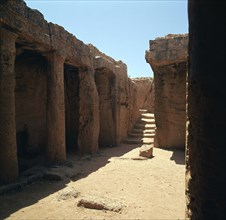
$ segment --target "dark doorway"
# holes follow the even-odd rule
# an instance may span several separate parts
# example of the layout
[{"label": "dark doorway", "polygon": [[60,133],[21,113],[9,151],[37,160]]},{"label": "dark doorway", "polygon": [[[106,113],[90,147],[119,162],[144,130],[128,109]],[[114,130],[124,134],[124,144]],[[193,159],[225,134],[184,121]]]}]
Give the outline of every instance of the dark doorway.
[{"label": "dark doorway", "polygon": [[32,51],[27,50],[23,50],[16,58],[15,66],[16,78],[15,98],[16,120],[16,126],[17,148],[18,155],[19,167],[20,172],[27,169],[35,164],[38,157],[43,154],[47,144],[46,119],[47,86],[47,60],[39,53]]}]

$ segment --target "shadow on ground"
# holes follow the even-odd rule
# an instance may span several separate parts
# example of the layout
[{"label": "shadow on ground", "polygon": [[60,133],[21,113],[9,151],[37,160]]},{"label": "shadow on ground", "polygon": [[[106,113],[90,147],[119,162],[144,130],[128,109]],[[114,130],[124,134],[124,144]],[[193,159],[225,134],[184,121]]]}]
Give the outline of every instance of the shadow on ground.
[{"label": "shadow on ground", "polygon": [[[61,181],[47,181],[42,179],[41,181],[23,187],[19,190],[15,190],[4,195],[0,195],[0,219],[4,219],[8,217],[15,212],[21,209],[29,206],[56,192],[65,188],[70,181],[76,181],[82,178],[86,177],[90,174],[96,171],[100,168],[103,167],[109,163],[109,159],[113,157],[119,157],[132,150],[141,146],[139,145],[124,145],[122,146],[102,149],[96,154],[91,156],[87,155],[80,157],[76,155],[70,154],[67,155],[67,159],[73,166],[72,170],[76,171],[74,176],[71,178],[65,179]],[[83,165],[85,160],[86,167]]]},{"label": "shadow on ground", "polygon": [[185,165],[185,152],[184,150],[176,149],[171,150],[173,151],[173,153],[170,159],[171,160],[175,161],[176,164]]}]

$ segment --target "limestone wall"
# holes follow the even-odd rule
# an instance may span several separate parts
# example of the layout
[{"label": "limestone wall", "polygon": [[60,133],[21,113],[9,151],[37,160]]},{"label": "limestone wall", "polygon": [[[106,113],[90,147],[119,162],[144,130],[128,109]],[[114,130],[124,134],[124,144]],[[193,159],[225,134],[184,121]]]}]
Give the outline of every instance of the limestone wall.
[{"label": "limestone wall", "polygon": [[[103,129],[103,134],[101,139],[113,140],[106,145],[117,145],[126,138],[128,134],[134,125],[136,121],[139,116],[139,109],[137,103],[138,98],[137,93],[137,85],[128,77],[127,70],[127,66],[121,61],[117,61],[98,50],[96,47],[89,43],[90,50],[93,55],[94,59],[93,63],[96,70],[96,84],[103,84],[102,86],[106,87],[109,81],[111,86],[108,86],[108,90],[111,94],[111,103],[108,104],[109,107],[103,105],[103,103],[100,103],[100,113],[102,120],[105,125]],[[114,135],[107,138],[106,133],[110,133]],[[100,94],[102,93],[100,86],[97,86]],[[108,132],[110,128],[112,130],[115,125],[115,131]],[[107,89],[105,88],[104,96],[106,96]],[[105,108],[106,112],[103,112],[103,107]],[[100,81],[101,75],[103,79]],[[110,100],[109,97],[105,99]]]},{"label": "limestone wall", "polygon": [[226,48],[225,39],[226,33],[224,16],[225,12],[225,2],[221,1],[217,3],[210,0],[202,1],[188,0],[189,24],[189,59],[188,78],[187,115],[188,119],[187,128],[186,161],[186,200],[187,206],[186,219],[224,219],[226,215],[226,180],[225,164],[226,146],[226,108],[225,101],[226,94],[225,83],[226,79],[225,66],[225,54]]},{"label": "limestone wall", "polygon": [[137,92],[137,105],[139,109],[146,109],[150,112],[153,113],[154,111],[154,86],[153,79],[151,78],[145,77],[141,77],[143,78],[132,78],[132,81],[136,84]]},{"label": "limestone wall", "polygon": [[[139,90],[135,82],[128,78],[126,65],[121,61],[117,61],[103,53],[91,44],[87,45],[68,32],[62,27],[46,21],[41,13],[36,10],[28,8],[22,0],[2,0],[0,4],[0,49],[1,53],[0,60],[1,71],[0,76],[0,125],[1,129],[0,136],[0,153],[1,157],[0,168],[0,181],[9,182],[18,177],[18,166],[17,157],[24,156],[29,159],[41,153],[49,164],[60,163],[66,160],[66,150],[77,154],[96,153],[100,147],[108,147],[117,145],[126,138],[139,116]],[[17,61],[14,69],[14,60]]]},{"label": "limestone wall", "polygon": [[155,96],[154,104],[155,106],[154,110],[156,126],[156,134],[155,139],[156,146],[163,147],[177,147],[184,148],[185,144],[185,135],[186,113],[186,82],[187,60],[188,35],[168,35],[165,37],[156,39],[150,42],[150,49],[146,53],[146,61],[150,64],[154,74]]},{"label": "limestone wall", "polygon": [[128,97],[129,101],[128,110],[128,119],[127,117],[128,123],[127,134],[130,133],[133,127],[135,122],[136,122],[140,115],[139,114],[139,108],[137,103],[138,99],[138,93],[137,86],[130,78],[129,81],[129,90]]}]

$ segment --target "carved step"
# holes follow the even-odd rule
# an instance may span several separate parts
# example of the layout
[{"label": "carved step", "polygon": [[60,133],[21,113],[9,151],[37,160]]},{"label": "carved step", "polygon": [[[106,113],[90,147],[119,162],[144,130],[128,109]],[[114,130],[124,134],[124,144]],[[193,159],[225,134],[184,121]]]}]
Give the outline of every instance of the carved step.
[{"label": "carved step", "polygon": [[128,137],[133,138],[143,138],[143,133],[130,133],[128,136]]},{"label": "carved step", "polygon": [[154,129],[156,127],[155,124],[146,124],[138,123],[140,124],[136,124],[134,128],[137,129]]},{"label": "carved step", "polygon": [[139,109],[139,112],[144,113],[148,111],[147,109]]},{"label": "carved step", "polygon": [[138,122],[138,123],[143,124],[155,124],[155,119],[153,118],[141,118]]},{"label": "carved step", "polygon": [[141,115],[141,117],[137,122],[132,131],[128,136],[128,138],[124,140],[124,143],[131,144],[152,144],[154,143],[155,131],[155,127],[156,129],[154,114],[150,113],[147,113],[147,110],[141,109],[140,108],[140,112],[144,112]]},{"label": "carved step", "polygon": [[154,128],[152,129],[134,129],[133,128],[132,133],[141,134],[155,134],[155,129]]},{"label": "carved step", "polygon": [[143,118],[154,119],[154,114],[152,113],[142,113],[141,116]]},{"label": "carved step", "polygon": [[135,127],[132,131],[132,133],[138,134],[142,134],[143,135],[144,130],[142,129],[135,129]]},{"label": "carved step", "polygon": [[128,144],[153,144],[154,142],[154,138],[127,138],[124,142]]},{"label": "carved step", "polygon": [[134,132],[131,133],[127,136],[134,138],[141,138],[145,137],[154,138],[155,134],[156,133],[132,133]]},{"label": "carved step", "polygon": [[143,143],[144,144],[153,144],[154,142],[154,138],[148,138],[144,137],[143,139],[142,137]]},{"label": "carved step", "polygon": [[127,138],[124,142],[128,144],[142,144],[143,142],[141,138]]},{"label": "carved step", "polygon": [[147,129],[143,130],[143,133],[146,134],[155,134],[155,128],[150,128],[152,129]]}]

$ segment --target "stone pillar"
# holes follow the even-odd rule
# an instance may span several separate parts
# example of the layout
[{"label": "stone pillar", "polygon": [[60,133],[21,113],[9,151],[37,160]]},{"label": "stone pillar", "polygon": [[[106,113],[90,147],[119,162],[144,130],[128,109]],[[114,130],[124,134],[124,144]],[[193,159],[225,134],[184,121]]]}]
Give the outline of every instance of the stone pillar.
[{"label": "stone pillar", "polygon": [[56,53],[48,54],[49,66],[48,76],[47,91],[47,146],[47,155],[46,155],[48,163],[60,163],[66,160],[65,127],[65,119],[64,86],[64,58]]},{"label": "stone pillar", "polygon": [[173,147],[185,149],[185,143],[186,105],[186,84],[187,62],[188,35],[171,35],[170,35],[150,41],[150,49],[146,53],[146,61],[150,64],[154,74],[154,84],[155,88],[154,105],[154,110],[156,127],[155,142],[155,147],[168,148]]},{"label": "stone pillar", "polygon": [[213,219],[222,220],[226,218],[226,160],[226,104],[225,106],[226,90],[225,86],[226,78],[225,62],[226,46],[225,42],[226,38],[225,2],[221,1],[216,2],[211,0],[201,1],[189,0],[188,4],[189,20],[189,62],[187,98],[187,115],[188,119],[187,130],[187,140],[186,171],[187,187],[186,191],[187,197],[187,218],[192,219]]},{"label": "stone pillar", "polygon": [[100,128],[99,115],[99,98],[94,78],[94,70],[82,66],[79,70],[79,76],[80,80],[79,87],[79,123],[78,146],[78,150],[80,154],[89,153],[93,153],[97,152],[98,148],[98,140]]},{"label": "stone pillar", "polygon": [[101,147],[105,147],[116,146],[116,101],[115,74],[111,71],[105,68],[106,69],[96,69],[95,72],[95,81],[99,97],[100,124],[99,145]]},{"label": "stone pillar", "polygon": [[7,183],[15,180],[18,176],[17,148],[16,141],[16,133],[15,110],[15,76],[14,67],[16,50],[15,46],[15,42],[17,35],[4,29],[0,27],[0,182]]},{"label": "stone pillar", "polygon": [[116,73],[117,79],[116,77],[117,95],[117,139],[117,143],[121,143],[127,136],[128,120],[128,103],[128,82],[127,69],[126,65],[119,65],[121,66],[116,66],[115,71],[116,69]]},{"label": "stone pillar", "polygon": [[114,135],[113,146],[117,146],[119,145],[118,136],[118,125],[117,127],[118,119],[118,103],[117,105],[118,101],[118,96],[117,81],[117,77],[116,72],[113,78],[113,82],[112,95],[112,111],[114,122],[113,121],[114,125]]},{"label": "stone pillar", "polygon": [[119,90],[120,92],[119,87],[119,79],[117,69],[119,68],[116,66],[115,68],[116,72],[115,70],[116,75],[115,82],[115,102],[114,100],[115,106],[115,128],[116,138],[115,143],[116,141],[116,146],[119,146],[121,141],[120,136],[120,97]]}]

